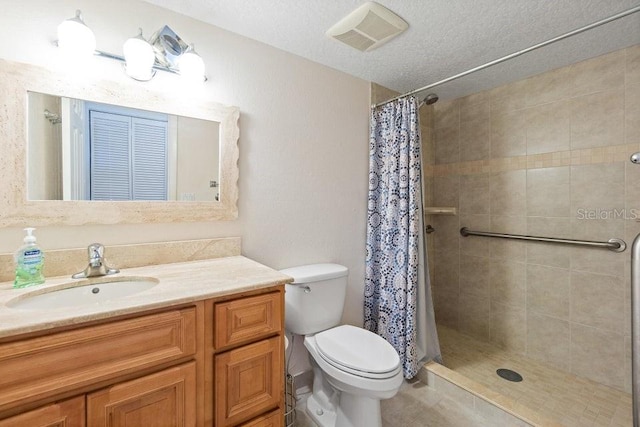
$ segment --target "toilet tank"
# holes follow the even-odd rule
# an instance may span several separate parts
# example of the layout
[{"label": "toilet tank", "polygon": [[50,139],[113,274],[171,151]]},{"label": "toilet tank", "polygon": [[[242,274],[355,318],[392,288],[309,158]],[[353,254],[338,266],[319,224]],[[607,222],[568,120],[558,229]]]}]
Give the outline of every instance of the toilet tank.
[{"label": "toilet tank", "polygon": [[280,270],[281,272],[294,278],[294,282],[285,286],[285,319],[286,329],[293,333],[303,335],[313,334],[338,325],[342,316],[346,292],[348,271],[347,267],[337,264],[312,264]]}]

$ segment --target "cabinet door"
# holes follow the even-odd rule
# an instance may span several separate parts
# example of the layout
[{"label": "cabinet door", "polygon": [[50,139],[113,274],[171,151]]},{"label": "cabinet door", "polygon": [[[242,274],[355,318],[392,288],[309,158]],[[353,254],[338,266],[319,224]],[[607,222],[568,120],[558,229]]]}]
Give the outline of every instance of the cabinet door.
[{"label": "cabinet door", "polygon": [[0,412],[40,399],[50,398],[98,383],[107,384],[112,377],[129,374],[196,354],[196,307],[189,307],[179,310],[175,310],[45,335],[39,337],[0,344]]},{"label": "cabinet door", "polygon": [[282,427],[284,417],[283,416],[282,411],[278,410],[262,416],[240,425],[240,427]]},{"label": "cabinet door", "polygon": [[215,356],[215,413],[216,427],[231,426],[246,421],[280,405],[283,397],[283,362],[281,336],[271,338],[230,351]]},{"label": "cabinet door", "polygon": [[190,427],[196,425],[196,370],[195,361],[130,381],[115,385],[87,396],[87,416],[88,424],[92,427],[165,427],[169,426],[180,427]]},{"label": "cabinet door", "polygon": [[226,302],[215,304],[215,330],[214,345],[217,351],[230,347],[259,340],[275,334],[281,331],[282,327],[283,310],[282,293],[276,292],[263,295],[248,297]]},{"label": "cabinet door", "polygon": [[85,397],[84,395],[64,401],[55,403],[9,418],[0,421],[0,427],[84,427],[85,425]]}]

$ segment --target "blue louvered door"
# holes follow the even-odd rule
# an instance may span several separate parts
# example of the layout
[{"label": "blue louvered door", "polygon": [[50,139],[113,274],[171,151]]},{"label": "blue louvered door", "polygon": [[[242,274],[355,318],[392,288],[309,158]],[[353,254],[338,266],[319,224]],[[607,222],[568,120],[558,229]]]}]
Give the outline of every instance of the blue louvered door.
[{"label": "blue louvered door", "polygon": [[132,146],[133,160],[132,164],[133,182],[133,200],[167,200],[167,122],[138,118],[132,118]]},{"label": "blue louvered door", "polygon": [[90,111],[90,131],[91,200],[167,200],[167,122],[102,112]]}]

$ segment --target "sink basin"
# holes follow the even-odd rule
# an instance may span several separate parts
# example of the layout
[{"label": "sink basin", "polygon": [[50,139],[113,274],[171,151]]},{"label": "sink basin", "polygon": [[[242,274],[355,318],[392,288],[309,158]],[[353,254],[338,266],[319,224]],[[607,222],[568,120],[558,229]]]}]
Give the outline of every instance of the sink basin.
[{"label": "sink basin", "polygon": [[150,289],[159,283],[158,279],[147,277],[120,277],[118,278],[100,278],[89,281],[65,284],[58,287],[47,289],[42,292],[34,292],[22,295],[8,302],[7,307],[19,309],[55,309],[69,307],[80,307],[94,304],[98,304],[135,294]]}]

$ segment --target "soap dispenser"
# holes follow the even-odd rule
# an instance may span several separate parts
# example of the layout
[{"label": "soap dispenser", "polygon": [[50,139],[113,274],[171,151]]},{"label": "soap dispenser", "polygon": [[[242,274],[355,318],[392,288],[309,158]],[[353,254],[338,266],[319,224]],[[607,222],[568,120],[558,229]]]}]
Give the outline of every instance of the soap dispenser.
[{"label": "soap dispenser", "polygon": [[43,273],[44,259],[44,255],[36,243],[36,238],[33,234],[34,228],[25,228],[26,235],[24,239],[24,245],[15,253],[16,271],[16,275],[14,283],[14,288],[21,288],[44,283],[45,279]]}]

